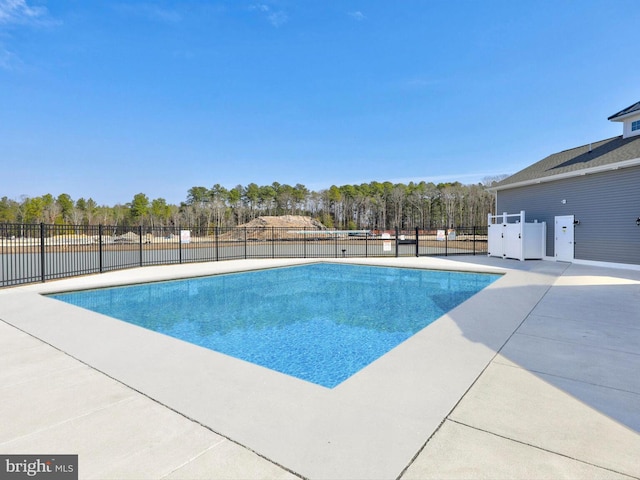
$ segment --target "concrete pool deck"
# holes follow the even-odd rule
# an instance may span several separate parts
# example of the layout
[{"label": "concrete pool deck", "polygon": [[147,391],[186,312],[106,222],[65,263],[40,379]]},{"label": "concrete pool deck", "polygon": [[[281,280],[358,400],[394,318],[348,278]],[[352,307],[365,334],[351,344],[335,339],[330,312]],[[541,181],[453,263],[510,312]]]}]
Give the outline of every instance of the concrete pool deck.
[{"label": "concrete pool deck", "polygon": [[503,277],[334,389],[327,389],[41,296],[42,293],[304,263],[317,260],[250,260],[162,267],[150,267],[0,290],[0,454],[78,454],[80,478],[384,478],[640,478],[640,271],[540,261],[520,262],[478,256],[445,258],[346,259],[351,263],[505,273]]}]

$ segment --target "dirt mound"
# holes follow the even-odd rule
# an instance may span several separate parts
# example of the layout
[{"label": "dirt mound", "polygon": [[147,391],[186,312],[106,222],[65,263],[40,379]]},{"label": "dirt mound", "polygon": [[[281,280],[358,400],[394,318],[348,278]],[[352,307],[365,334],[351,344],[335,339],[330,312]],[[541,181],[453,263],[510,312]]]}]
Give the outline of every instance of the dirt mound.
[{"label": "dirt mound", "polygon": [[245,224],[241,225],[236,229],[219,237],[224,240],[244,240],[246,231],[246,240],[257,241],[279,239],[288,240],[298,238],[303,235],[302,230],[311,231],[326,230],[326,227],[321,223],[307,216],[284,215],[286,216],[263,216],[256,218]]},{"label": "dirt mound", "polygon": [[284,216],[262,216],[238,227],[271,227],[294,228],[304,228],[321,230],[325,230],[326,228],[323,224],[307,216],[286,215]]}]

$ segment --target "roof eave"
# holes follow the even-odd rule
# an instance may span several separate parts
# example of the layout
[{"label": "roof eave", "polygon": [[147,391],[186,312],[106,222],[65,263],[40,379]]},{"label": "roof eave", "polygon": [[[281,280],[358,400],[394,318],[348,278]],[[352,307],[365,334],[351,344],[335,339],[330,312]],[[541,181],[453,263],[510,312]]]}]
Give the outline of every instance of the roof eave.
[{"label": "roof eave", "polygon": [[608,116],[608,120],[613,121],[621,121],[630,116],[636,114],[636,115],[640,113],[640,101],[622,110],[609,117]]},{"label": "roof eave", "polygon": [[615,115],[613,116],[608,118],[609,121],[618,122],[624,121],[629,118],[632,117],[636,116],[640,116],[640,110],[634,110],[634,111],[620,115]]},{"label": "roof eave", "polygon": [[544,183],[587,175],[637,166],[640,166],[640,157],[634,159],[593,167],[542,177],[508,184],[501,186],[488,187],[487,190],[493,192]]}]

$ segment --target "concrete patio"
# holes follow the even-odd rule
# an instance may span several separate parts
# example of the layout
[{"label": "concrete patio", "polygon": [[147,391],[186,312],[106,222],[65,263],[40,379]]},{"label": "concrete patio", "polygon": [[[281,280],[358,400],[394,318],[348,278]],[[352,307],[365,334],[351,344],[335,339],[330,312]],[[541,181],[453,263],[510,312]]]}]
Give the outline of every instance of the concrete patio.
[{"label": "concrete patio", "polygon": [[80,478],[117,479],[392,478],[507,478],[640,478],[640,271],[540,261],[521,262],[482,257],[423,258],[348,259],[352,263],[504,273],[502,278],[333,390],[326,389],[115,320],[43,297],[43,293],[304,263],[310,260],[260,260],[145,268],[0,290],[0,454],[78,454]]}]

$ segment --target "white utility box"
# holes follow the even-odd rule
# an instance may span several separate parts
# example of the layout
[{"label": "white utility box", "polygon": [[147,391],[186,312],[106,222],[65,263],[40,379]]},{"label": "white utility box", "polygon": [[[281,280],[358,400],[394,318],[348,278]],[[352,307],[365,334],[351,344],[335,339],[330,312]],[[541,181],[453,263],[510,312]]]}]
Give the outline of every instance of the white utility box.
[{"label": "white utility box", "polygon": [[506,212],[501,215],[488,215],[488,256],[517,259],[522,261],[528,259],[543,259],[546,255],[546,223],[537,221],[525,223],[525,210],[517,214],[507,214]]}]

